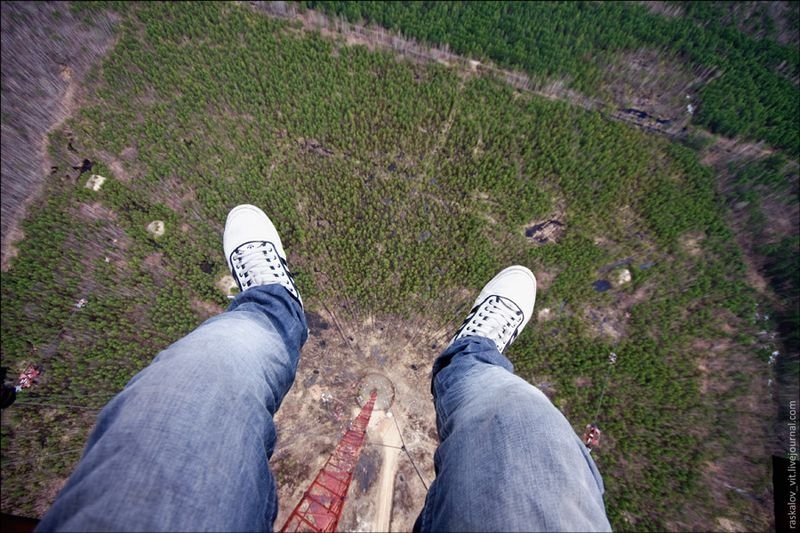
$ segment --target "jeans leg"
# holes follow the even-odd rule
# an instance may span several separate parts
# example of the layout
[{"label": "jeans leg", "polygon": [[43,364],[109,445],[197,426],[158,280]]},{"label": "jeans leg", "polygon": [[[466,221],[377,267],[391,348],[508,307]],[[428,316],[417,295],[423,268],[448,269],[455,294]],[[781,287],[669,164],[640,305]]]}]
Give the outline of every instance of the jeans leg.
[{"label": "jeans leg", "polygon": [[279,284],[251,288],[238,296],[225,313],[211,319],[160,353],[150,365],[135,376],[122,391],[102,410],[79,464],[37,530],[88,531],[270,531],[277,514],[277,493],[268,462],[277,440],[273,416],[294,381],[300,350],[308,335],[302,307]]},{"label": "jeans leg", "polygon": [[415,529],[425,531],[579,531],[610,530],[602,497],[604,490],[601,477],[588,451],[565,418],[540,391],[514,374],[510,361],[499,352],[491,340],[481,337],[464,337],[451,346],[434,362],[433,390],[440,444],[434,456],[436,478],[431,486]]}]

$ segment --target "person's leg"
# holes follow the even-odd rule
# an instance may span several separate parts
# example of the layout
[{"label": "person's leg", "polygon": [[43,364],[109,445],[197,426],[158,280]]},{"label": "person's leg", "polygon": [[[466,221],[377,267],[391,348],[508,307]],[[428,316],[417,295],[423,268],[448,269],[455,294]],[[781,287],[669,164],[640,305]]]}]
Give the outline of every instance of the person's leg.
[{"label": "person's leg", "polygon": [[250,266],[241,270],[259,282],[240,293],[226,312],[205,322],[197,329],[162,352],[103,409],[78,466],[37,530],[112,531],[257,531],[271,530],[278,511],[275,482],[267,464],[277,440],[273,417],[294,379],[300,351],[307,337],[307,327],[301,303],[283,283],[270,283],[252,270],[252,256]]},{"label": "person's leg", "polygon": [[[527,322],[520,317],[509,332],[493,336],[478,324],[472,332],[466,323],[453,342],[434,362],[432,386],[440,443],[434,457],[436,476],[414,529],[425,531],[577,531],[610,530],[604,507],[602,479],[587,450],[564,417],[539,390],[513,374],[513,366],[498,348],[507,346]],[[483,292],[476,305],[478,320],[488,319],[500,325],[489,325],[498,331],[504,320],[496,321],[491,308],[477,305],[486,296]],[[530,301],[524,313],[529,318],[534,303]]]}]

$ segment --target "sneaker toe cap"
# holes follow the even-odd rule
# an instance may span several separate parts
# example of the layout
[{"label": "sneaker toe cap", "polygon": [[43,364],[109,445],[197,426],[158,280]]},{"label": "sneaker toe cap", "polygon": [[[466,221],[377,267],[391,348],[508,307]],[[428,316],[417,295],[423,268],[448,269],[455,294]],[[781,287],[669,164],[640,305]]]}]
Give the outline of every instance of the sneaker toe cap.
[{"label": "sneaker toe cap", "polygon": [[277,230],[269,218],[260,208],[247,204],[237,206],[231,210],[227,217],[223,240],[224,251],[227,262],[232,252],[241,244],[252,241],[267,241],[275,244],[281,256],[285,258],[285,254]]},{"label": "sneaker toe cap", "polygon": [[490,295],[495,294],[510,299],[516,303],[524,313],[525,319],[525,324],[531,318],[535,302],[537,285],[535,277],[531,270],[526,267],[519,265],[515,265],[507,268],[496,275],[484,288],[479,299],[482,299]]}]

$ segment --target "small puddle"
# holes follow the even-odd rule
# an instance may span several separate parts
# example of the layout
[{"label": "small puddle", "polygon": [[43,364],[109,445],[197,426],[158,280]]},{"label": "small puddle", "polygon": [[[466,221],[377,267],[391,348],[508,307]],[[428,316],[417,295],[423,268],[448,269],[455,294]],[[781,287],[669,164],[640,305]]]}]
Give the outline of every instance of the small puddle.
[{"label": "small puddle", "polygon": [[608,280],[602,279],[594,282],[593,285],[594,290],[598,292],[604,292],[608,291],[612,286]]}]

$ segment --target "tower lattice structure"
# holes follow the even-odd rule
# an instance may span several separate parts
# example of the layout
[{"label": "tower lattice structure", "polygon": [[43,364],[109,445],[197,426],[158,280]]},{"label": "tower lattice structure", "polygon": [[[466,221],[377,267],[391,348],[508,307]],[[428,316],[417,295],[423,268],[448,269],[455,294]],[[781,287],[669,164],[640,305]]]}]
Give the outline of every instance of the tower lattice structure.
[{"label": "tower lattice structure", "polygon": [[342,438],[331,456],[312,482],[282,528],[283,532],[307,531],[316,532],[331,532],[335,531],[341,515],[351,480],[365,440],[367,426],[369,422],[378,393],[373,389],[369,399]]}]

